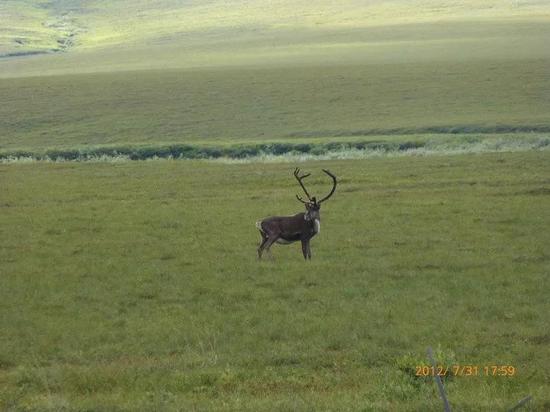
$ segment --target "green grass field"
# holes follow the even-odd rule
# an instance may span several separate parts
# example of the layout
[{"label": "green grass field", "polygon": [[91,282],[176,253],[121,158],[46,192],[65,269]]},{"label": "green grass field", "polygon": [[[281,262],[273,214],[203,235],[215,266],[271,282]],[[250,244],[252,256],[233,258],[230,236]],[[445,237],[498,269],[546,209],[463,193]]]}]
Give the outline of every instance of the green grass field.
[{"label": "green grass field", "polygon": [[[545,0],[515,1],[485,0],[426,0],[420,1],[398,0],[347,0],[336,3],[329,0],[317,0],[314,5],[304,0],[250,1],[239,0],[228,2],[222,0],[194,1],[165,0],[152,3],[145,0],[90,1],[74,0],[9,0],[0,5],[0,17],[4,18],[0,30],[0,77],[123,70],[239,66],[252,65],[261,67],[336,64],[413,61],[462,61],[487,58],[508,59],[514,56],[521,59],[549,57],[548,47],[550,7]],[[20,54],[39,53],[22,58]]]},{"label": "green grass field", "polygon": [[[550,54],[547,45],[550,34],[550,9],[543,1],[509,4],[492,0],[463,2],[437,1],[416,2],[350,1],[337,5],[327,1],[319,2],[314,10],[305,2],[281,1],[264,8],[261,2],[230,5],[217,1],[198,4],[167,0],[152,7],[146,2],[88,2],[55,0],[38,6],[33,1],[11,1],[0,7],[0,12],[9,17],[1,38],[7,51],[40,52],[42,46],[16,43],[24,33],[35,39],[46,29],[75,33],[66,51],[32,56],[0,58],[0,152],[114,145],[225,144],[229,142],[342,137],[362,135],[482,132],[547,132],[550,127],[547,114],[550,103]],[[50,19],[63,22],[52,26]]]},{"label": "green grass field", "polygon": [[435,127],[445,131],[493,131],[497,127],[510,131],[550,130],[548,111],[550,104],[550,60],[487,61],[482,62],[330,66],[295,68],[155,71],[26,78],[0,80],[0,94],[5,104],[0,107],[0,150],[116,144],[123,145],[181,143],[206,143],[214,141],[264,141],[289,138],[325,137],[389,133],[424,133]]},{"label": "green grass field", "polygon": [[310,187],[318,194],[329,188],[319,169],[328,166],[342,181],[335,196],[322,208],[322,233],[312,242],[313,260],[304,264],[298,246],[274,246],[274,261],[257,262],[255,220],[265,215],[292,213],[302,209],[293,196],[297,189],[288,164],[227,165],[196,161],[174,161],[0,165],[2,186],[0,224],[0,310],[0,389],[3,410],[442,410],[432,381],[416,378],[403,367],[426,362],[425,347],[439,348],[449,363],[481,365],[513,365],[518,369],[514,377],[456,377],[446,382],[450,400],[456,410],[503,410],[530,393],[535,399],[527,410],[545,411],[550,407],[548,303],[550,175],[549,152],[318,162],[299,165],[315,174]]},{"label": "green grass field", "polygon": [[[506,411],[528,394],[534,398],[521,410],[550,411],[550,303],[548,299],[550,266],[550,7],[546,0],[402,0],[288,1],[5,0],[0,4],[0,411],[439,411],[443,409],[433,380],[415,376],[415,367],[427,364],[426,347],[432,346],[441,365],[478,366],[481,376],[448,376],[443,380],[454,411]],[[292,170],[297,166],[312,172],[310,187],[318,194],[330,188],[320,169],[329,168],[341,179],[335,196],[323,206],[321,234],[312,241],[313,261],[304,263],[299,246],[273,246],[274,261],[256,260],[259,235],[253,223],[263,216],[300,212]],[[484,366],[514,366],[515,376],[484,376]]]}]

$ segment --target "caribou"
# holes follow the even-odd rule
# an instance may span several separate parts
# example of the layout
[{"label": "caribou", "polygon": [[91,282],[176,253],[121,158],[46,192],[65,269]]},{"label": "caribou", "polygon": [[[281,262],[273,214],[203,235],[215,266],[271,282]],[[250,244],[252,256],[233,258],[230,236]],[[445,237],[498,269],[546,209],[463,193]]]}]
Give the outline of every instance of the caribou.
[{"label": "caribou", "polygon": [[321,203],[329,199],[335,193],[337,182],[336,176],[326,169],[322,169],[332,180],[333,185],[331,191],[319,201],[315,196],[310,196],[303,182],[311,173],[300,175],[300,169],[296,168],[293,174],[303,190],[307,198],[307,201],[303,200],[298,194],[296,198],[305,205],[306,211],[290,216],[276,216],[268,217],[256,222],[256,226],[259,231],[262,238],[261,243],[257,251],[260,260],[264,251],[270,252],[270,248],[274,243],[283,244],[290,244],[300,240],[304,259],[311,259],[310,240],[320,232],[320,211]]}]

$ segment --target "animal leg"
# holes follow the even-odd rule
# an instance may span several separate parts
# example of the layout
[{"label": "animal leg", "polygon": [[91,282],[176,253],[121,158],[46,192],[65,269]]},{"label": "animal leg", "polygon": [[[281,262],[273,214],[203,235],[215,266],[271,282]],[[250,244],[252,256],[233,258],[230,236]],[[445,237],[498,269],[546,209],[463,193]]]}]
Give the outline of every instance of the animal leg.
[{"label": "animal leg", "polygon": [[280,237],[279,235],[271,234],[267,236],[269,237],[268,238],[264,246],[263,250],[266,250],[272,257],[271,253],[270,248],[271,247],[273,243],[275,243],[278,238]]},{"label": "animal leg", "polygon": [[311,260],[311,251],[310,244],[308,241],[307,246],[307,251],[308,259]]},{"label": "animal leg", "polygon": [[262,253],[268,240],[268,237],[266,236],[261,232],[262,237],[262,241],[257,251],[258,253],[258,258],[261,259],[262,257]]},{"label": "animal leg", "polygon": [[263,252],[265,248],[265,243],[266,245],[267,241],[269,238],[265,232],[261,230],[260,229],[260,234],[262,237],[262,242],[258,248],[258,258],[261,259],[262,257],[262,252]]},{"label": "animal leg", "polygon": [[307,260],[308,256],[309,242],[306,240],[302,240],[301,242],[303,255],[305,260]]}]

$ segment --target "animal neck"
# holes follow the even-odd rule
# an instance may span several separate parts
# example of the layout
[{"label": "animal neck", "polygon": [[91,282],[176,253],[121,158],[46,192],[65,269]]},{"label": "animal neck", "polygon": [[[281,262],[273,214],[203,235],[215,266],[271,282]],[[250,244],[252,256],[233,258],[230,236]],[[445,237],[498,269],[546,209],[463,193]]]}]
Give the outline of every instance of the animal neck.
[{"label": "animal neck", "polygon": [[314,218],[312,218],[308,212],[304,212],[304,218],[305,224],[311,231],[313,235],[314,235],[320,232],[320,217]]},{"label": "animal neck", "polygon": [[312,222],[316,220],[320,220],[320,217],[314,218],[308,213],[310,212],[305,212],[303,216],[304,220],[308,222]]}]

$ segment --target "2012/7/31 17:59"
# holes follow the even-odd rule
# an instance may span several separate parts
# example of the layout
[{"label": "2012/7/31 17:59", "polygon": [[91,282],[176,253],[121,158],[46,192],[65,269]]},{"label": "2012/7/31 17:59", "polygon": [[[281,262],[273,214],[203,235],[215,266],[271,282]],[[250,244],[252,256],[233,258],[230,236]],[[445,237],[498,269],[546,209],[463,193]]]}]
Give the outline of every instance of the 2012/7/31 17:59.
[{"label": "2012/7/31 17:59", "polygon": [[416,371],[414,375],[419,376],[467,376],[495,376],[510,377],[516,375],[516,368],[511,365],[486,365],[482,366],[478,365],[463,365],[439,366],[435,367],[426,365],[415,366]]}]

